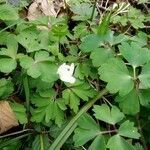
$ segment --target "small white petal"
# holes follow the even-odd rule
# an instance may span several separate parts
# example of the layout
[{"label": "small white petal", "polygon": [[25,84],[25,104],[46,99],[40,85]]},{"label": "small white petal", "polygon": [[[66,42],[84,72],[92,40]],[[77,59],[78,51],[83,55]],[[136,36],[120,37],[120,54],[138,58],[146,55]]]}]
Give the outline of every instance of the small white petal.
[{"label": "small white petal", "polygon": [[72,84],[75,83],[75,79],[76,80],[73,76],[74,68],[75,68],[73,63],[69,66],[70,65],[66,65],[66,63],[64,63],[60,66],[59,67],[57,71],[57,74],[59,74],[59,76],[62,81],[72,83]]}]

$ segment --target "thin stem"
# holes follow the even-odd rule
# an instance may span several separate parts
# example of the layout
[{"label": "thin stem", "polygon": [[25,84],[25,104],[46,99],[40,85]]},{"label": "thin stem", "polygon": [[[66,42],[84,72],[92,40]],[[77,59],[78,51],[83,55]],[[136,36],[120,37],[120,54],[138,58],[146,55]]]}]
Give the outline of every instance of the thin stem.
[{"label": "thin stem", "polygon": [[90,101],[84,106],[80,110],[77,115],[72,118],[72,119],[64,129],[55,140],[50,147],[49,150],[59,150],[55,148],[59,145],[59,144],[64,137],[65,139],[65,137],[68,131],[71,135],[71,131],[70,131],[71,129],[73,133],[72,126],[75,126],[73,125],[77,123],[76,122],[88,109],[92,107],[94,103],[104,95],[109,92],[107,91],[109,90],[103,89],[105,90],[100,91],[98,95],[93,99]]},{"label": "thin stem", "polygon": [[135,82],[137,78],[136,75],[136,68],[137,67],[133,66],[133,78]]},{"label": "thin stem", "polygon": [[97,0],[95,0],[93,7],[92,13],[91,16],[91,20],[90,18],[91,22],[93,19],[96,7]]},{"label": "thin stem", "polygon": [[28,78],[26,74],[25,77],[23,79],[24,90],[25,92],[26,102],[27,112],[29,115],[30,107],[30,103],[29,99],[30,95],[29,88]]},{"label": "thin stem", "polygon": [[77,123],[75,123],[66,134],[64,137],[59,143],[56,147],[55,150],[60,150],[63,144],[65,143],[69,136],[70,136],[77,126]]},{"label": "thin stem", "polygon": [[119,131],[115,130],[110,130],[108,131],[103,131],[98,133],[100,134],[104,134],[111,133],[115,133]]},{"label": "thin stem", "polygon": [[107,100],[104,96],[102,97],[104,101],[106,101],[112,108],[113,105],[108,101],[110,100]]},{"label": "thin stem", "polygon": [[18,134],[20,134],[24,132],[31,131],[33,131],[33,129],[26,129],[24,130],[23,130],[15,132],[1,136],[0,135],[0,139],[11,136]]},{"label": "thin stem", "polygon": [[28,133],[23,135],[22,135],[14,138],[5,142],[0,144],[0,149],[1,149],[6,146],[18,140],[30,135],[32,133]]},{"label": "thin stem", "polygon": [[44,150],[44,147],[43,138],[42,134],[40,134],[40,150]]}]

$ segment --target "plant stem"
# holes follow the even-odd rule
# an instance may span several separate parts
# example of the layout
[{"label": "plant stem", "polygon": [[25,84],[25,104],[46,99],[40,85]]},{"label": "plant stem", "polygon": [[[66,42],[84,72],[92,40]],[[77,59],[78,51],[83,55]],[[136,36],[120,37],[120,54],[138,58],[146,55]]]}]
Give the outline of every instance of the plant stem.
[{"label": "plant stem", "polygon": [[33,129],[25,129],[20,131],[19,131],[8,134],[1,136],[0,135],[0,139],[10,136],[17,135],[15,134],[20,134],[24,132],[33,131]]},{"label": "plant stem", "polygon": [[108,131],[103,131],[99,132],[100,134],[101,136],[101,134],[114,133],[119,132],[116,130],[110,130]]},{"label": "plant stem", "polygon": [[56,147],[55,149],[57,150],[61,150],[60,149],[65,142],[75,129],[77,127],[77,123],[75,123],[66,134],[64,137],[59,143]]},{"label": "plant stem", "polygon": [[91,20],[90,18],[91,22],[93,19],[96,7],[97,0],[95,0],[93,7],[92,13],[91,16]]},{"label": "plant stem", "polygon": [[135,82],[137,78],[136,75],[136,68],[137,67],[133,66],[133,78]]},{"label": "plant stem", "polygon": [[28,78],[26,74],[25,77],[23,79],[24,90],[25,92],[26,102],[27,112],[29,115],[30,107],[30,103],[29,99],[30,95],[29,88]]},{"label": "plant stem", "polygon": [[23,135],[22,135],[9,140],[0,144],[0,149],[1,149],[12,143],[13,143],[18,140],[30,135],[32,133],[28,133]]},{"label": "plant stem", "polygon": [[44,147],[43,138],[42,134],[40,134],[40,150],[44,150]]},{"label": "plant stem", "polygon": [[[71,136],[72,131],[73,132],[77,125],[76,122],[88,109],[92,107],[95,102],[108,92],[109,91],[105,89],[101,91],[100,91],[98,95],[93,99],[86,104],[86,105],[82,107],[76,116],[75,115],[72,119],[64,129],[55,140],[50,147],[49,150],[60,150],[58,149],[57,148],[58,144],[59,146],[60,149],[61,147],[65,142],[69,136],[67,138],[64,136],[67,136],[68,131]],[[65,138],[65,140],[62,139]],[[63,141],[63,142],[60,141],[64,140]]]}]

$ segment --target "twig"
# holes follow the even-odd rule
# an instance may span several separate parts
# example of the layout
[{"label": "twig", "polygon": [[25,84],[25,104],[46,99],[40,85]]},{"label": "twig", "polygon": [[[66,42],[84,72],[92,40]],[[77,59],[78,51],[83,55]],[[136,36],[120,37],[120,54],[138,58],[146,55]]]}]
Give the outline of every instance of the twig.
[{"label": "twig", "polygon": [[19,131],[8,134],[1,136],[0,135],[0,139],[4,138],[18,134],[19,134],[29,131],[35,131],[32,129],[26,129]]}]

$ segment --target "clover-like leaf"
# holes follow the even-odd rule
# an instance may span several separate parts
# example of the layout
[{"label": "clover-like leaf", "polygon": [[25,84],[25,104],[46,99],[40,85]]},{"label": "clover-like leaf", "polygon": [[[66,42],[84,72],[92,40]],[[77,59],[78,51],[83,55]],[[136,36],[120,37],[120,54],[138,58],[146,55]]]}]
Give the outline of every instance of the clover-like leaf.
[{"label": "clover-like leaf", "polygon": [[119,130],[119,132],[118,132],[120,136],[129,137],[130,138],[139,139],[140,135],[138,132],[138,130],[135,126],[134,128],[134,123],[133,122],[129,122],[129,120],[126,121],[120,125]]},{"label": "clover-like leaf", "polygon": [[107,144],[107,148],[109,148],[109,150],[135,150],[133,146],[120,136],[118,134],[113,136],[109,139],[109,140]]},{"label": "clover-like leaf", "polygon": [[106,87],[111,93],[115,93],[120,92],[118,93],[122,96],[127,94],[133,89],[134,85],[134,83],[126,66],[123,61],[120,60],[115,58],[114,58],[107,60],[107,63],[101,65],[101,68],[100,66],[99,71],[100,79],[104,81],[108,82]]},{"label": "clover-like leaf", "polygon": [[43,31],[44,32],[40,33],[39,32],[36,28],[32,27],[28,28],[27,28],[21,31],[17,36],[17,40],[25,49],[26,47],[26,51],[28,52],[32,52],[37,51],[43,49],[47,49],[48,47],[48,34],[47,34]]},{"label": "clover-like leaf", "polygon": [[1,4],[0,7],[0,19],[3,20],[16,20],[20,17],[19,16],[16,9],[10,5],[6,4]]},{"label": "clover-like leaf", "polygon": [[119,46],[120,51],[123,56],[133,67],[137,67],[144,64],[150,60],[150,51],[146,48],[142,48],[137,42],[133,42],[130,44],[126,42],[125,42],[120,45]]},{"label": "clover-like leaf", "polygon": [[145,89],[143,90],[139,90],[139,94],[140,104],[143,106],[150,108],[150,89]]},{"label": "clover-like leaf", "polygon": [[103,147],[107,146],[106,145],[105,140],[101,133],[99,126],[93,119],[90,115],[86,114],[82,115],[79,119],[77,123],[78,123],[78,127],[75,130],[75,134],[73,138],[74,141],[76,146],[81,146],[88,142],[89,141],[93,139],[95,139],[92,143],[90,147],[92,148],[93,147],[97,147],[97,146],[102,144]]},{"label": "clover-like leaf", "polygon": [[8,48],[1,48],[0,51],[0,55],[4,57],[0,58],[0,71],[5,73],[9,73],[13,71],[17,66],[17,61],[16,63],[17,55],[18,44],[17,42],[14,35],[8,35],[7,39],[6,37],[6,41],[5,43],[7,47]]},{"label": "clover-like leaf", "polygon": [[11,107],[13,110],[16,116],[16,117],[21,124],[26,124],[27,122],[27,117],[26,110],[24,106],[24,105],[17,103],[11,103]]},{"label": "clover-like leaf", "polygon": [[36,52],[35,54],[34,61],[31,57],[27,56],[24,56],[20,58],[20,65],[25,69],[27,69],[27,74],[33,78],[37,78],[40,77],[43,81],[48,82],[52,82],[57,80],[58,79],[57,72],[57,65],[56,65],[53,63],[52,62],[54,61],[54,57],[50,57],[48,52],[44,51],[38,51],[40,52]]},{"label": "clover-like leaf", "polygon": [[[83,20],[81,21],[87,20],[91,18],[91,15],[93,10],[92,6],[88,3],[83,3],[76,5],[72,7],[71,8],[71,12],[72,10],[75,15],[72,17],[74,20]],[[94,16],[94,18],[97,14],[97,11],[95,9]]]},{"label": "clover-like leaf", "polygon": [[142,71],[140,75],[138,77],[140,81],[140,85],[139,85],[141,89],[145,89],[150,88],[150,68],[149,70],[150,66],[150,62],[149,62],[143,66]]},{"label": "clover-like leaf", "polygon": [[3,79],[0,79],[0,98],[2,99],[7,97],[12,93],[14,89],[13,84],[10,79],[8,79],[6,80],[5,78],[1,78]]},{"label": "clover-like leaf", "polygon": [[94,107],[93,111],[95,112],[94,115],[97,119],[101,120],[110,124],[114,125],[119,122],[124,118],[124,114],[115,106],[112,106],[111,110],[108,105],[104,104],[100,106],[96,105],[94,105]]},{"label": "clover-like leaf", "polygon": [[82,38],[82,42],[79,46],[79,48],[82,50],[80,51],[86,52],[90,52],[98,48],[100,44],[101,38],[99,36],[94,34],[90,34],[90,35],[85,36],[87,37]]},{"label": "clover-like leaf", "polygon": [[102,64],[106,62],[109,58],[113,58],[114,54],[113,56],[113,51],[112,50],[108,48],[109,49],[102,48],[98,48],[94,50],[91,52],[90,58],[92,59],[93,66],[94,65],[96,67],[98,67]]},{"label": "clover-like leaf", "polygon": [[131,92],[124,96],[118,96],[116,99],[116,100],[119,104],[119,106],[125,114],[133,115],[137,114],[140,110],[139,98],[138,95],[137,91],[133,89]]}]

